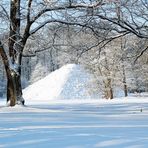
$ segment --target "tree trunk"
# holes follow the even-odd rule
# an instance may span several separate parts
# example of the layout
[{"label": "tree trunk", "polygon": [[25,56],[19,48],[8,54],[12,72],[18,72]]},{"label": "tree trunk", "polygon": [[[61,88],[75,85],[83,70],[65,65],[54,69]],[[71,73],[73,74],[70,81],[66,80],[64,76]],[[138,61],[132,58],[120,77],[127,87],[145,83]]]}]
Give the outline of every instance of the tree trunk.
[{"label": "tree trunk", "polygon": [[12,78],[7,78],[7,101],[8,105],[13,106],[16,104],[16,94],[14,90],[14,84]]},{"label": "tree trunk", "polygon": [[20,75],[19,75],[13,71],[12,70],[10,75],[8,75],[7,80],[7,101],[8,105],[12,106],[16,106],[14,105],[18,104],[24,105],[24,99],[22,97],[22,93],[21,80]]},{"label": "tree trunk", "polygon": [[108,88],[106,91],[106,93],[105,98],[108,99],[113,99],[113,92],[112,88]]},{"label": "tree trunk", "polygon": [[127,86],[125,82],[124,87],[124,92],[126,98],[128,95]]},{"label": "tree trunk", "polygon": [[105,85],[105,98],[108,99],[113,99],[113,90],[111,84],[111,80],[112,79],[108,78]]},{"label": "tree trunk", "polygon": [[11,67],[12,63],[9,63],[12,61],[8,60],[8,59],[7,55],[1,42],[0,40],[0,54],[1,56],[5,67],[7,79],[7,103],[11,106],[15,106],[17,104],[24,104],[24,98],[23,100],[22,95],[21,78],[21,53],[19,56],[19,60],[20,58],[18,65],[17,69],[16,69],[13,67]]},{"label": "tree trunk", "polygon": [[124,90],[124,94],[126,98],[128,95],[127,85],[126,80],[126,76],[124,64],[122,65],[123,73],[123,80]]}]

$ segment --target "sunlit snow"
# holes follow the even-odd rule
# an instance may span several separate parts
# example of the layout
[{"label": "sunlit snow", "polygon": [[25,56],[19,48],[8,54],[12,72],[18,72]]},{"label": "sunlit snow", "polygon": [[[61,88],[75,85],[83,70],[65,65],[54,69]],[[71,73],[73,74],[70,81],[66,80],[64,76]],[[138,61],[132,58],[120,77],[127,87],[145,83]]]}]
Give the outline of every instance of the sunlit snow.
[{"label": "sunlit snow", "polygon": [[[148,144],[148,93],[130,95],[129,97],[116,98],[112,100],[107,100],[99,98],[97,99],[85,99],[84,95],[82,99],[77,98],[75,99],[69,99],[72,95],[76,97],[72,90],[74,91],[71,84],[75,81],[76,73],[71,71],[79,69],[74,65],[67,65],[25,89],[24,91],[26,99],[26,106],[24,107],[18,105],[14,107],[5,107],[5,99],[0,99],[0,147],[9,148],[15,148],[19,147],[24,148],[91,148],[147,148]],[[65,86],[65,93],[63,93],[63,86]],[[67,95],[69,96],[66,98],[62,97]],[[50,83],[47,81],[51,80]],[[63,98],[60,99],[59,96]]]},{"label": "sunlit snow", "polygon": [[25,98],[28,100],[29,99],[34,99],[38,100],[43,99],[41,100],[64,99],[86,99],[91,98],[90,94],[88,92],[88,87],[91,75],[86,72],[80,65],[72,64],[68,64],[57,70],[53,72],[44,78],[36,82],[28,87],[23,91],[24,97]]},{"label": "sunlit snow", "polygon": [[136,98],[138,97],[128,97],[130,98],[116,99],[107,101],[102,99],[98,100],[82,100],[73,100],[71,101],[61,100],[43,101],[42,104],[40,100],[35,102],[34,100],[27,102],[27,106],[25,107],[18,106],[14,107],[4,107],[4,100],[0,102],[0,120],[1,118],[0,127],[0,147],[31,147],[72,148],[107,148],[105,147],[114,148],[147,148],[148,142],[148,133],[147,135],[148,127],[148,98],[144,97]]}]

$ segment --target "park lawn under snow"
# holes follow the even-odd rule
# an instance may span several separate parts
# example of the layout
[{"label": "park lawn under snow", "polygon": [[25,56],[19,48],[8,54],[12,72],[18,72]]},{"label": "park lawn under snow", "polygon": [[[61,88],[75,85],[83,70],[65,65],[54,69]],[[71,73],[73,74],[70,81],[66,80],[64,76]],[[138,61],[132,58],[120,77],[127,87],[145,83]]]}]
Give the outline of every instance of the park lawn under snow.
[{"label": "park lawn under snow", "polygon": [[94,97],[86,93],[87,91],[86,87],[89,82],[90,76],[78,65],[71,64],[65,66],[49,75],[43,79],[31,85],[23,91],[26,102],[26,107],[19,106],[11,107],[5,107],[5,100],[0,99],[0,147],[13,148],[21,147],[28,148],[47,148],[98,148],[147,148],[148,146],[148,94],[137,95],[124,98],[116,98],[113,100],[98,99],[90,99]]},{"label": "park lawn under snow", "polygon": [[38,101],[40,100],[28,101],[26,102],[27,106],[25,107],[18,106],[14,107],[4,107],[4,100],[0,102],[0,147],[28,147],[37,147],[44,148],[42,147],[53,148],[118,148],[147,148],[148,144],[148,97],[132,97],[119,99],[117,98],[113,100],[105,100],[101,99],[97,100],[68,100]]}]

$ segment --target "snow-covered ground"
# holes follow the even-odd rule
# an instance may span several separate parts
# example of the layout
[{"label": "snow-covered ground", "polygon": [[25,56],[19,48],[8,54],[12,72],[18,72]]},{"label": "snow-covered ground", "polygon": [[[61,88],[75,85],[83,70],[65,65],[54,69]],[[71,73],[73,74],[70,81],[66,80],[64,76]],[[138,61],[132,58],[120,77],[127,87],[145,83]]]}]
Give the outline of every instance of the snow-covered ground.
[{"label": "snow-covered ground", "polygon": [[85,72],[78,66],[71,64],[72,65],[67,65],[49,75],[43,79],[33,84],[24,90],[24,95],[26,102],[26,107],[19,106],[11,107],[5,107],[5,99],[0,99],[0,147],[13,148],[21,147],[22,148],[88,148],[148,148],[148,93],[131,95],[126,98],[116,98],[112,100],[96,99],[92,99],[86,92],[86,87],[89,81],[89,75],[85,75]]},{"label": "snow-covered ground", "polygon": [[148,97],[130,97],[128,98],[117,99],[111,100],[78,100],[62,100],[44,101],[42,102],[38,100],[28,101],[26,107],[17,106],[15,107],[4,107],[4,100],[0,102],[0,147],[19,147],[23,148],[28,147],[41,148],[45,147],[50,148],[113,148],[148,148]]}]

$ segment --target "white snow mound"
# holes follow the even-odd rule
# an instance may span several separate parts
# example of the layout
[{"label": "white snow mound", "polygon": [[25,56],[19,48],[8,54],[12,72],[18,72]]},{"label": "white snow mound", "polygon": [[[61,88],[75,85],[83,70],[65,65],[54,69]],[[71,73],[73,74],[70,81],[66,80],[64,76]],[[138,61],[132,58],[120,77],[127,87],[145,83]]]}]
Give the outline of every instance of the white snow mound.
[{"label": "white snow mound", "polygon": [[88,92],[89,92],[87,88],[88,88],[89,83],[91,76],[91,75],[86,72],[80,65],[72,64],[67,64],[59,69],[49,74],[49,75],[42,79],[36,82],[23,90],[23,97],[26,99],[40,100],[59,99],[90,99],[91,97]]}]

